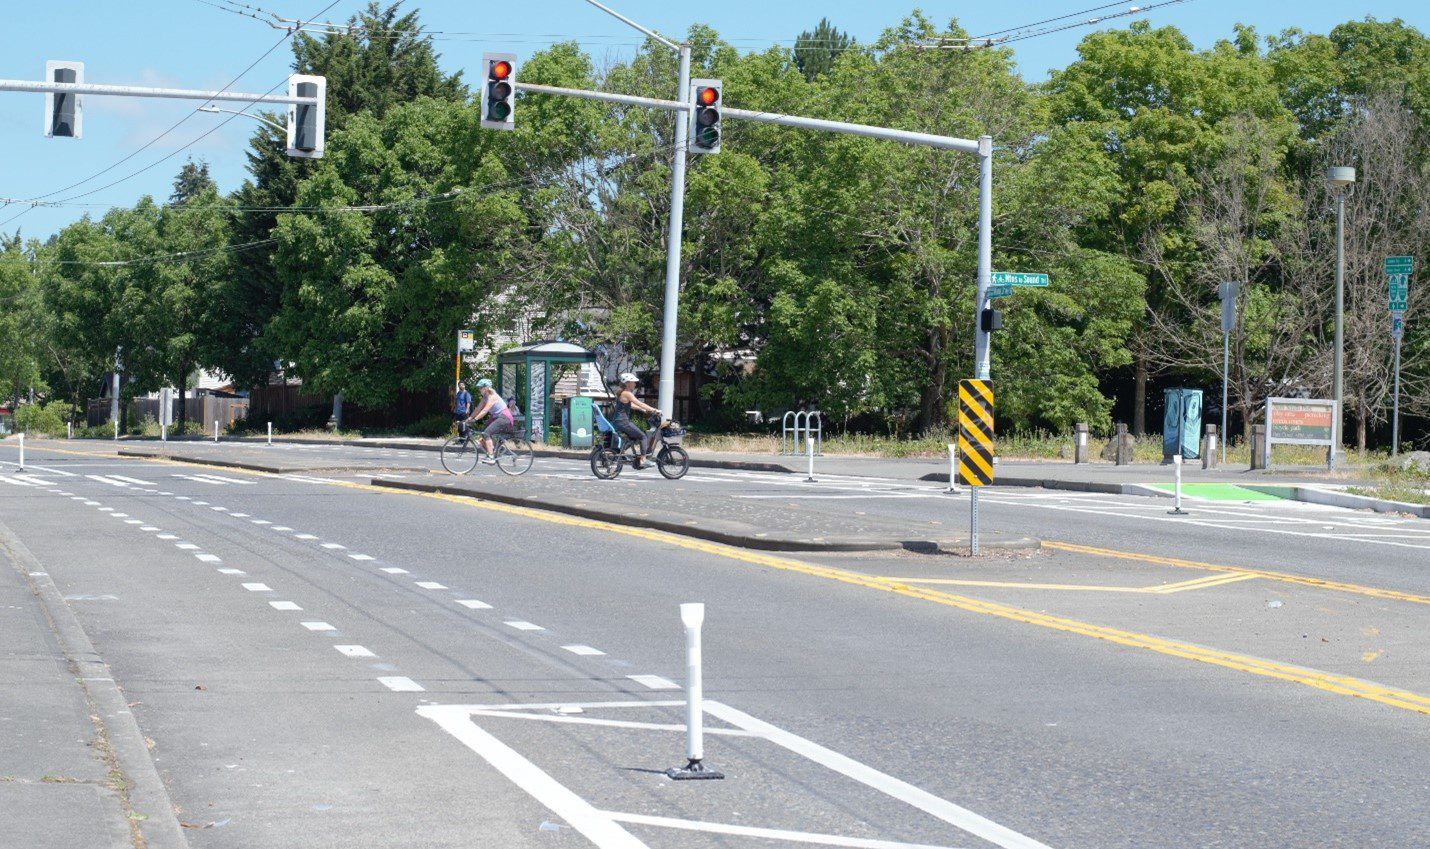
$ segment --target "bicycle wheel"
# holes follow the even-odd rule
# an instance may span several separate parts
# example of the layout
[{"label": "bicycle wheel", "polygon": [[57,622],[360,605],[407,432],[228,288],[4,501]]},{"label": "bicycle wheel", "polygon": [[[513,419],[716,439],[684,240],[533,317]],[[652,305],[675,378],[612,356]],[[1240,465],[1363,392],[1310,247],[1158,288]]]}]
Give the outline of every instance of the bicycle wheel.
[{"label": "bicycle wheel", "polygon": [[468,438],[457,436],[450,439],[442,446],[440,458],[442,466],[450,473],[454,475],[462,475],[470,473],[478,462],[480,452],[474,441]]},{"label": "bicycle wheel", "polygon": [[621,472],[624,460],[623,456],[613,448],[599,445],[592,450],[590,457],[590,464],[593,474],[598,478],[604,480],[611,480],[616,478]]},{"label": "bicycle wheel", "polygon": [[496,462],[501,471],[509,475],[516,476],[523,474],[532,467],[534,456],[534,451],[529,443],[519,439],[506,438],[499,441],[495,448],[495,456]]},{"label": "bicycle wheel", "polygon": [[689,471],[689,455],[681,446],[664,446],[657,455],[656,460],[659,471],[665,478],[673,480],[680,479]]}]

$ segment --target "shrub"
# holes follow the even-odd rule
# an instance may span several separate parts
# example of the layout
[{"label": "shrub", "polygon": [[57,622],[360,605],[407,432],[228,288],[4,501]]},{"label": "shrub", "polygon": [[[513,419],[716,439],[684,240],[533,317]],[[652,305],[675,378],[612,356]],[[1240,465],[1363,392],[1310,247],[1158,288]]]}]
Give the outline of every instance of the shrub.
[{"label": "shrub", "polygon": [[20,405],[14,412],[15,430],[35,434],[42,434],[50,436],[63,436],[66,432],[66,418],[69,412],[69,405],[62,401],[53,401],[45,405],[33,404]]},{"label": "shrub", "polygon": [[407,436],[416,437],[438,437],[447,435],[453,429],[453,420],[450,414],[440,413],[427,416],[402,428],[402,433]]}]

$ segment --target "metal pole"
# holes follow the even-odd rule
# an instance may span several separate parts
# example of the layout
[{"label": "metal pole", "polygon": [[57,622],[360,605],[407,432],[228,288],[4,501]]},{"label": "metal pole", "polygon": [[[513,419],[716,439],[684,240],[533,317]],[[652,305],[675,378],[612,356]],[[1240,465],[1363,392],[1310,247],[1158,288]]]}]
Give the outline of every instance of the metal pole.
[{"label": "metal pole", "polygon": [[985,135],[978,139],[978,152],[980,159],[977,282],[974,317],[976,333],[975,351],[976,377],[985,380],[991,378],[990,353],[990,335],[983,330],[981,316],[988,303],[987,293],[991,281],[993,152],[991,136]]},{"label": "metal pole", "polygon": [[1336,198],[1336,244],[1334,353],[1333,380],[1333,398],[1336,403],[1332,445],[1330,449],[1329,465],[1332,469],[1336,466],[1341,442],[1343,387],[1343,353],[1344,295],[1344,222],[1345,190],[1338,190]]},{"label": "metal pole", "polygon": [[978,503],[979,487],[970,487],[970,502],[971,506],[970,521],[970,556],[978,556],[980,552],[979,540]]},{"label": "metal pole", "polygon": [[1228,426],[1228,393],[1229,371],[1229,333],[1224,333],[1224,359],[1222,397],[1221,429],[1219,435],[1221,443],[1221,461],[1224,466],[1226,462],[1226,446],[1229,439]]},{"label": "metal pole", "polygon": [[319,98],[292,96],[285,94],[260,94],[226,91],[197,90],[76,83],[38,82],[19,80],[0,79],[0,92],[17,92],[136,97],[238,102],[283,105],[319,105]]},{"label": "metal pole", "polygon": [[[686,148],[689,129],[689,110],[676,111],[675,145],[672,167],[671,205],[669,223],[658,403],[661,412],[667,418],[674,418],[675,359],[683,230],[683,209],[685,194],[686,160]],[[678,99],[682,104],[689,104],[690,93],[689,89],[691,52],[688,44],[680,44]]]},{"label": "metal pole", "polygon": [[686,603],[680,605],[680,615],[685,632],[686,654],[686,691],[687,765],[683,768],[671,768],[666,771],[667,776],[676,780],[701,779],[723,779],[724,775],[703,765],[703,685],[701,631],[704,617],[704,603]]},{"label": "metal pole", "polygon": [[1399,414],[1400,406],[1401,348],[1401,339],[1398,335],[1394,341],[1394,361],[1395,365],[1393,403],[1392,434],[1392,456],[1398,456],[1400,425],[1400,418]]}]

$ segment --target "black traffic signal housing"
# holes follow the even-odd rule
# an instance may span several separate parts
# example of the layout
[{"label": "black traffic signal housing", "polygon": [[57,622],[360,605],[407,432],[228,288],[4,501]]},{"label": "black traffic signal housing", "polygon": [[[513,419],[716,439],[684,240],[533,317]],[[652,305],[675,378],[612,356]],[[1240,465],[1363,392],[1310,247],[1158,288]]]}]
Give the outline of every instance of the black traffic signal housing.
[{"label": "black traffic signal housing", "polygon": [[290,104],[288,108],[285,154],[293,158],[316,159],[322,158],[324,154],[326,127],[326,78],[322,76],[294,74],[290,76],[288,88],[291,96],[314,99],[314,103]]},{"label": "black traffic signal housing", "polygon": [[982,310],[980,317],[980,327],[983,332],[989,333],[1003,329],[1003,321],[1002,312],[996,309],[990,308],[986,308]]},{"label": "black traffic signal housing", "polygon": [[[82,134],[82,99],[80,95],[70,92],[58,93],[46,93],[45,98],[45,116],[44,133],[45,137],[80,138]],[[46,77],[49,82],[69,84],[80,84],[84,82],[84,64],[79,62],[53,61],[46,62]]]},{"label": "black traffic signal housing", "polygon": [[516,73],[516,55],[508,53],[484,53],[483,65],[486,69],[486,79],[482,99],[481,124],[483,128],[511,131],[515,129],[514,116]]},{"label": "black traffic signal housing", "polygon": [[691,81],[694,108],[691,118],[690,151],[696,153],[718,153],[721,147],[723,98],[721,81],[710,79],[697,79]]}]

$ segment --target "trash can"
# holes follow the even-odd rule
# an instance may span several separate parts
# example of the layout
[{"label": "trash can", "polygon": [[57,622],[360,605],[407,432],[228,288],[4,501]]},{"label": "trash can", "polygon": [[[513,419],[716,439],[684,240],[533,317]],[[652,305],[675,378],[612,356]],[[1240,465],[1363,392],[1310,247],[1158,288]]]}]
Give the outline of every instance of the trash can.
[{"label": "trash can", "polygon": [[576,396],[567,399],[564,406],[562,419],[563,423],[562,440],[563,446],[573,448],[590,448],[593,443],[593,425],[592,398],[584,396]]},{"label": "trash can", "polygon": [[1163,432],[1163,459],[1169,461],[1180,453],[1183,459],[1200,459],[1203,409],[1203,391],[1189,388],[1169,388],[1164,391],[1165,406]]}]

